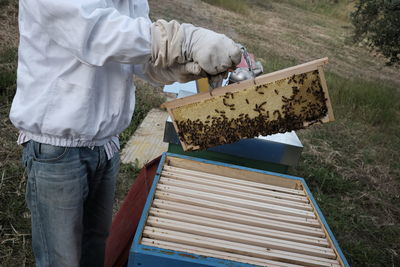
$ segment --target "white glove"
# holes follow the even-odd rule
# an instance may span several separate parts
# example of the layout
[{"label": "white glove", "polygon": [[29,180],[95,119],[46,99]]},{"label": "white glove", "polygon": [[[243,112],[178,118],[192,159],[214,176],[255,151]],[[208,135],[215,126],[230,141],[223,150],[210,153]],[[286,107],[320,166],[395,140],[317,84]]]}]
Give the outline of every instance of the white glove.
[{"label": "white glove", "polygon": [[209,75],[216,75],[225,72],[230,68],[235,66],[240,63],[241,57],[241,52],[239,46],[235,44],[232,40],[225,36],[206,29],[194,26],[190,24],[180,24],[175,21],[168,22],[164,20],[159,20],[152,24],[151,30],[152,38],[152,61],[155,67],[170,67],[177,63],[184,64],[191,62],[199,65],[199,67]]},{"label": "white glove", "polygon": [[180,64],[176,63],[169,67],[164,67],[156,66],[151,63],[147,63],[144,67],[144,71],[146,75],[149,80],[156,84],[162,85],[171,84],[175,82],[179,82],[184,83],[204,77],[206,77],[205,71],[202,71],[199,65],[193,62],[190,62],[185,64]]}]

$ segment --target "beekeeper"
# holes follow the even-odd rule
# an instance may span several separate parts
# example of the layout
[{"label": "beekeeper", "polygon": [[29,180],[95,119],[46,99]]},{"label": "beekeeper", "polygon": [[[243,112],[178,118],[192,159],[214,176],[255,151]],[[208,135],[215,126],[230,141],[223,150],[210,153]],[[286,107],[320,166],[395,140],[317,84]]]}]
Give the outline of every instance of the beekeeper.
[{"label": "beekeeper", "polygon": [[189,24],[160,20],[152,23],[149,18],[149,8],[146,0],[20,0],[19,19],[20,40],[18,64],[17,89],[10,113],[11,122],[20,130],[18,143],[24,145],[23,160],[28,176],[26,194],[26,200],[32,216],[32,244],[37,266],[103,266],[105,246],[111,223],[115,184],[119,163],[118,152],[119,148],[118,135],[130,124],[135,104],[135,89],[132,83],[132,76],[136,75],[154,84],[169,84],[175,81],[185,82],[206,75],[219,75],[240,62],[240,50],[232,40],[221,34]]}]

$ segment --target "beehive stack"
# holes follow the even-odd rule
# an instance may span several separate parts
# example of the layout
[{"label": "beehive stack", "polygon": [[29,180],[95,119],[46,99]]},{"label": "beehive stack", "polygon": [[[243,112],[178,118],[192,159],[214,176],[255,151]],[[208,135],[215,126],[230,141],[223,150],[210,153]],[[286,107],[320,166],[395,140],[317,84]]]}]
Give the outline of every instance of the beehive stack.
[{"label": "beehive stack", "polygon": [[317,123],[329,122],[334,119],[322,67],[327,62],[326,58],[311,62],[269,74],[258,77],[253,81],[247,81],[216,89],[212,95],[204,93],[189,97],[172,101],[164,104],[173,119],[175,128],[178,134],[184,150],[196,150],[208,148],[218,145],[232,143],[241,139],[284,132],[301,129]]},{"label": "beehive stack", "polygon": [[[155,180],[151,197],[152,201],[142,218],[143,226],[138,234],[140,245],[146,245],[148,249],[156,247],[171,250],[167,253],[191,257],[184,252],[205,257],[210,257],[261,266],[325,266],[334,267],[345,266],[345,262],[333,241],[334,237],[329,234],[321,216],[306,187],[304,180],[293,177],[281,176],[263,172],[255,172],[251,170],[218,165],[179,158],[172,156],[167,156],[158,176]],[[239,266],[224,262],[221,266]],[[206,262],[203,266],[215,266]]]}]

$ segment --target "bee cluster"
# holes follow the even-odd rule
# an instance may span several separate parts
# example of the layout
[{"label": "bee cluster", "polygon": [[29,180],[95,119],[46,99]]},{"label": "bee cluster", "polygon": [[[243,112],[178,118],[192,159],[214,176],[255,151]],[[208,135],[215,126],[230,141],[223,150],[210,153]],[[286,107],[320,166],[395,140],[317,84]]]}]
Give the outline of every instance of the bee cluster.
[{"label": "bee cluster", "polygon": [[[180,140],[187,145],[188,150],[203,149],[224,144],[232,143],[244,138],[250,138],[262,135],[268,135],[302,129],[305,123],[309,125],[320,122],[327,114],[328,110],[324,91],[319,78],[318,71],[304,73],[270,83],[266,84],[258,85],[246,90],[254,90],[252,98],[248,97],[249,93],[244,97],[240,95],[241,91],[233,93],[227,93],[221,97],[222,103],[204,118],[176,120],[176,123]],[[276,109],[277,101],[281,108]],[[270,101],[275,103],[269,106]],[[245,111],[238,114],[236,112]]]}]

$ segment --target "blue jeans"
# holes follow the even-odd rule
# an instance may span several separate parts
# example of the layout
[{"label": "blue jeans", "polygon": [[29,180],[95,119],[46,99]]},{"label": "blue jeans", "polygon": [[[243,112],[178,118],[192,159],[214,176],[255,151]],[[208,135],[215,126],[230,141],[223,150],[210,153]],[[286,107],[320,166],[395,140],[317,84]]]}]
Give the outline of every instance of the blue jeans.
[{"label": "blue jeans", "polygon": [[111,226],[116,176],[119,168],[119,156],[116,155],[108,161],[104,147],[86,148],[60,147],[29,141],[24,145],[23,160],[28,176],[26,194],[27,205],[31,212],[32,224],[32,244],[37,266],[41,267],[48,266],[65,267],[86,266],[104,266],[105,243]]}]

